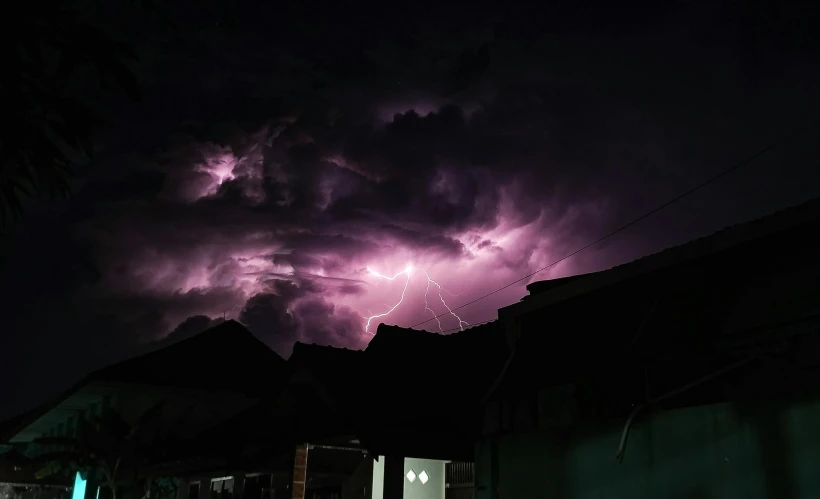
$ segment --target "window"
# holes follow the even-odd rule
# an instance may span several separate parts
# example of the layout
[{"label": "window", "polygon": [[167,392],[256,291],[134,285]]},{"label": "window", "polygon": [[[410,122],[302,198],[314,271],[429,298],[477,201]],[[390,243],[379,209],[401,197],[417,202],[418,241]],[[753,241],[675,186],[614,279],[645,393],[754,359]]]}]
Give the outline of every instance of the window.
[{"label": "window", "polygon": [[413,483],[416,479],[416,474],[413,469],[412,469],[407,472],[406,477],[409,481],[409,482]]},{"label": "window", "polygon": [[234,482],[234,478],[230,478],[223,481],[222,498],[225,499],[233,499]]},{"label": "window", "polygon": [[233,499],[234,477],[226,477],[224,478],[216,479],[211,481],[211,499]]},{"label": "window", "polygon": [[272,479],[272,474],[256,474],[254,475],[246,475],[244,483],[243,495],[243,499],[263,499],[264,492],[267,491],[269,498]]},{"label": "window", "polygon": [[211,499],[221,499],[222,495],[222,489],[224,480],[217,480],[211,482],[211,493],[210,495]]}]

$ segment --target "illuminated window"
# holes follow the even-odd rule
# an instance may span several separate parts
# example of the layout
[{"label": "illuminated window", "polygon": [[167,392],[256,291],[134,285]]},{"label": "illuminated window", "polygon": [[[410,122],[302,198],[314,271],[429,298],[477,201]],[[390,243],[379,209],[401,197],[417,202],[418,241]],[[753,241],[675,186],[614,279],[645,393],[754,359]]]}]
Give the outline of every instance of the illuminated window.
[{"label": "illuminated window", "polygon": [[415,481],[416,477],[415,471],[411,469],[407,474],[406,476],[407,478],[411,483]]},{"label": "illuminated window", "polygon": [[422,484],[426,484],[428,482],[429,478],[428,474],[423,470],[418,476],[418,477]]}]

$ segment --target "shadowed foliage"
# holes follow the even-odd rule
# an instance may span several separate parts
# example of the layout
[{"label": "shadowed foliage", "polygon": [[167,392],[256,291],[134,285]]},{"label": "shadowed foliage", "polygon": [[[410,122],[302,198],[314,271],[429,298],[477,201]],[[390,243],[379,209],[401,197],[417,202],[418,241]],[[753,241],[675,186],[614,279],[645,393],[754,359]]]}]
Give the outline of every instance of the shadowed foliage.
[{"label": "shadowed foliage", "polygon": [[5,126],[0,137],[0,220],[5,223],[22,216],[24,199],[38,196],[61,197],[70,193],[70,181],[79,163],[93,154],[93,132],[105,124],[104,120],[90,107],[71,94],[71,83],[79,73],[91,70],[95,73],[101,88],[117,87],[133,99],[140,100],[139,81],[128,65],[138,59],[127,45],[112,39],[100,29],[84,19],[80,12],[73,9],[29,2],[20,6],[15,15],[5,16],[0,51],[6,66],[0,78],[0,105],[4,111]]},{"label": "shadowed foliage", "polygon": [[34,442],[53,450],[37,457],[34,463],[41,467],[36,473],[37,479],[44,479],[57,474],[73,475],[78,472],[87,479],[91,479],[109,490],[111,499],[117,499],[118,493],[123,492],[133,496],[142,491],[142,497],[151,497],[153,488],[167,489],[167,483],[143,477],[140,471],[147,454],[167,437],[167,425],[163,425],[162,418],[164,403],[160,402],[143,413],[133,425],[127,424],[116,411],[108,410],[101,417],[92,419],[80,418],[77,425],[75,437],[42,437]]}]

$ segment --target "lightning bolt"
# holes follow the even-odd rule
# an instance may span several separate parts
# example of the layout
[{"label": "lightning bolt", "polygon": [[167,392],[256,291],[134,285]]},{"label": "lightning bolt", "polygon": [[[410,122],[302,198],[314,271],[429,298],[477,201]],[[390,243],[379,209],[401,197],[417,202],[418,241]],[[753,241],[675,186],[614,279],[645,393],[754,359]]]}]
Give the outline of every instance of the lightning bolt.
[{"label": "lightning bolt", "polygon": [[410,279],[410,273],[413,267],[409,266],[404,270],[391,277],[379,273],[369,268],[367,269],[369,273],[385,279],[393,281],[400,275],[405,274],[406,276],[405,284],[399,301],[386,312],[369,316],[367,319],[365,331],[370,334],[369,329],[370,324],[373,319],[386,316],[393,312],[403,302]]},{"label": "lightning bolt", "polygon": [[[442,295],[442,291],[452,295],[449,291],[442,287],[436,280],[432,279],[428,272],[422,267],[418,267],[424,274],[427,280],[425,294],[424,293],[425,312],[430,312],[438,325],[440,332],[444,332],[438,316],[430,306],[428,298],[431,284],[437,287],[439,299],[449,313],[458,321],[459,329],[463,331],[464,326],[469,326],[469,323],[461,319],[448,305]],[[387,316],[400,306],[404,299],[410,280],[410,276],[413,269],[413,265],[408,265],[404,270],[392,276],[388,276],[375,271],[369,268],[366,270],[373,275],[391,281],[397,279],[401,274],[406,276],[404,287],[399,301],[385,312],[366,317],[367,321],[365,331],[369,333],[369,327],[373,319]]]},{"label": "lightning bolt", "polygon": [[[429,291],[430,282],[438,288],[438,295],[441,302],[445,307],[449,313],[451,315],[458,321],[460,330],[463,331],[463,326],[470,326],[467,322],[462,320],[447,304],[443,297],[442,292],[443,288],[437,281],[433,280],[425,269],[420,267],[420,268],[424,273],[427,279],[427,290],[425,293],[425,305],[427,308],[427,295]],[[440,331],[443,332],[440,321],[438,319],[432,309],[426,308],[432,312],[438,323]]]},{"label": "lightning bolt", "polygon": [[427,276],[427,281],[425,293],[424,295],[425,311],[429,311],[433,317],[433,318],[437,323],[440,331],[444,332],[443,331],[441,323],[437,315],[429,306],[428,301],[428,297],[431,280],[427,274],[426,270],[425,273]]}]

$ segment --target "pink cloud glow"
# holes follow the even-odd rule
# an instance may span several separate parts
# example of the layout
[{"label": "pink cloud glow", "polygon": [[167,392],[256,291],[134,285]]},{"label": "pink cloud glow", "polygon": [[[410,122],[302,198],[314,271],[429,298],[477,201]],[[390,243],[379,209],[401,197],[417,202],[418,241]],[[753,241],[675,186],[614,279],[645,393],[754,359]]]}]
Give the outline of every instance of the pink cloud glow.
[{"label": "pink cloud glow", "polygon": [[[121,297],[150,297],[153,303],[161,303],[166,330],[194,315],[240,319],[285,353],[294,339],[359,347],[365,345],[380,322],[448,332],[496,318],[497,309],[523,298],[527,282],[575,273],[589,267],[583,259],[568,261],[469,306],[457,308],[561,258],[586,236],[580,228],[605,218],[608,207],[605,198],[576,198],[568,205],[555,202],[555,196],[539,199],[537,186],[525,177],[510,174],[481,157],[471,158],[468,130],[451,132],[466,141],[461,157],[453,155],[450,144],[436,139],[444,126],[465,127],[463,115],[432,108],[425,118],[410,112],[362,136],[341,147],[298,128],[298,120],[272,132],[267,128],[231,146],[193,142],[171,154],[175,168],[162,187],[169,209],[153,205],[119,214],[118,223],[128,226],[115,237],[107,236],[103,260],[106,288]],[[405,147],[417,148],[418,127],[431,129],[422,147],[441,147],[416,160],[419,166],[406,165]]]}]

